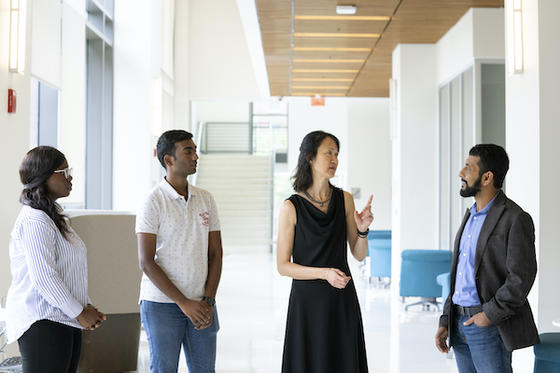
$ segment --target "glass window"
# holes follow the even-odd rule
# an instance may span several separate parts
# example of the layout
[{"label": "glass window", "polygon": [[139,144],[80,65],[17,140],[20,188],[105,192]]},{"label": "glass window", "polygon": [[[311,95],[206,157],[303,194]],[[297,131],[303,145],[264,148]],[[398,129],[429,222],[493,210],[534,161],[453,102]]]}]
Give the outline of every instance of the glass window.
[{"label": "glass window", "polygon": [[87,56],[86,113],[86,200],[85,207],[91,209],[112,209],[112,184],[113,108],[113,52],[112,48],[113,34],[113,1],[96,2],[88,0],[87,5],[88,19],[86,31],[87,45]]},{"label": "glass window", "polygon": [[59,98],[59,90],[39,80],[32,78],[32,86],[31,91],[33,112],[32,117],[36,123],[34,135],[35,139],[34,143],[37,145],[45,145],[57,147],[58,143]]}]

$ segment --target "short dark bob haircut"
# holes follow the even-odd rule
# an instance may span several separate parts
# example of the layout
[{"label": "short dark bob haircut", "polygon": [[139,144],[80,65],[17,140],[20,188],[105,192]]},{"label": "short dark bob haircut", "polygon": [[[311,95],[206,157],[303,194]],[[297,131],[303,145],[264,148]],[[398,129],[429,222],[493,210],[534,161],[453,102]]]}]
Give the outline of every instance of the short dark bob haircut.
[{"label": "short dark bob haircut", "polygon": [[300,147],[300,152],[297,166],[295,174],[292,178],[293,180],[293,187],[296,192],[302,192],[308,189],[313,183],[311,166],[310,163],[316,157],[318,148],[327,137],[330,137],[336,144],[338,150],[340,150],[340,143],[336,136],[323,131],[313,131],[306,135],[303,140]]},{"label": "short dark bob haircut", "polygon": [[170,130],[163,133],[159,138],[157,144],[157,156],[160,163],[165,170],[166,166],[164,159],[165,155],[170,155],[175,158],[176,143],[181,141],[188,140],[193,138],[192,134],[184,130]]},{"label": "short dark bob haircut", "polygon": [[69,231],[65,215],[62,214],[62,208],[50,195],[46,185],[46,181],[58,168],[62,166],[66,159],[63,153],[54,147],[46,146],[39,146],[28,151],[19,167],[19,173],[23,188],[20,198],[21,203],[36,209],[44,211],[52,220],[63,236],[66,238]]},{"label": "short dark bob haircut", "polygon": [[502,188],[505,177],[509,169],[509,158],[505,149],[498,145],[492,144],[478,144],[471,148],[468,155],[474,156],[478,156],[480,159],[478,163],[479,169],[479,176],[489,171],[494,174],[493,183],[494,187],[498,189]]}]

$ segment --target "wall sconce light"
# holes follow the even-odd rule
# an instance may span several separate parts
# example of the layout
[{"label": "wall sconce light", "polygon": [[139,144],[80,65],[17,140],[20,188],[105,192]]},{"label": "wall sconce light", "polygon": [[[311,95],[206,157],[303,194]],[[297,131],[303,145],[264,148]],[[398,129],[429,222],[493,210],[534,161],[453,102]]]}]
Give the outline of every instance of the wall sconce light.
[{"label": "wall sconce light", "polygon": [[522,0],[507,0],[506,6],[507,16],[507,33],[508,43],[507,47],[508,63],[508,73],[521,73],[524,69],[523,37],[522,6]]},{"label": "wall sconce light", "polygon": [[12,72],[23,73],[25,61],[25,29],[26,25],[25,18],[25,6],[26,0],[10,0],[10,16],[9,47],[9,71]]}]

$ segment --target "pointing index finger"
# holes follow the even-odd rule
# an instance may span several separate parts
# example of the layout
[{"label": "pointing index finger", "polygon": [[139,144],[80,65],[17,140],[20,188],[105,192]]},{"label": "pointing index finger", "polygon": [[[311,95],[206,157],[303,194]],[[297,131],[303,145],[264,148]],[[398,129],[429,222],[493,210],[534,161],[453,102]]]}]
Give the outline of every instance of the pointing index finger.
[{"label": "pointing index finger", "polygon": [[373,194],[371,195],[370,196],[366,205],[366,208],[371,208],[371,206],[373,198]]}]

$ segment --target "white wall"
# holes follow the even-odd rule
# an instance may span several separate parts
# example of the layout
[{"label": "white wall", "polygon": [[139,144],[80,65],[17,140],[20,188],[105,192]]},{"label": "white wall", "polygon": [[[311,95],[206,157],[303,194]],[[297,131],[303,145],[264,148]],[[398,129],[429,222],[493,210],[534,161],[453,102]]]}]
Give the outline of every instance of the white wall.
[{"label": "white wall", "polygon": [[175,128],[179,129],[192,130],[190,127],[189,78],[189,59],[190,55],[189,32],[189,1],[175,1],[174,36],[174,76],[175,80],[174,121]]},{"label": "white wall", "polygon": [[216,1],[189,1],[190,6],[188,12],[189,36],[188,44],[190,48],[188,68],[189,72],[190,98],[195,99],[247,99],[260,97],[260,93],[256,80],[239,12],[237,8],[236,0],[220,0]]},{"label": "white wall", "polygon": [[[6,296],[11,279],[9,267],[8,246],[10,233],[17,215],[20,209],[19,198],[22,188],[18,172],[19,165],[25,154],[29,149],[30,130],[29,125],[30,112],[29,101],[30,80],[29,69],[30,62],[31,8],[27,8],[26,33],[26,39],[19,45],[26,50],[26,57],[24,74],[17,74],[8,72],[9,41],[9,12],[10,0],[0,0],[0,121],[3,127],[3,134],[0,138],[0,158],[4,160],[3,165],[3,177],[0,186],[0,194],[2,195],[0,221],[0,246],[4,249],[0,250],[0,301]],[[7,114],[8,88],[16,90],[17,96],[17,113]]]},{"label": "white wall", "polygon": [[61,201],[66,204],[71,203],[79,205],[85,205],[85,183],[86,97],[86,48],[85,21],[87,17],[85,13],[85,4],[81,3],[81,9],[77,9],[77,4],[62,3],[61,78],[61,88],[59,96],[60,105],[58,139],[58,147],[66,156],[70,165],[74,168],[73,189],[70,196]]},{"label": "white wall", "polygon": [[443,83],[460,73],[472,65],[474,49],[473,44],[473,11],[471,8],[436,44],[437,72],[437,83]]},{"label": "white wall", "polygon": [[[544,42],[548,41],[541,45],[539,21],[544,15],[538,7],[543,1],[523,1],[523,30],[524,70],[522,74],[506,74],[506,146],[510,159],[510,169],[506,178],[508,195],[531,215],[535,224],[536,245],[538,266],[537,279],[529,296],[529,300],[540,332],[552,330],[551,319],[558,316],[559,309],[557,285],[560,281],[556,267],[559,262],[557,251],[557,240],[554,233],[560,222],[557,217],[558,200],[556,194],[545,184],[559,178],[555,174],[549,175],[551,169],[556,169],[555,161],[559,156],[557,147],[547,141],[545,135],[559,135],[554,122],[557,118],[546,117],[551,112],[550,99],[557,100],[557,92],[549,92],[548,76],[543,76],[543,67],[554,79],[555,73],[546,67],[545,59],[550,58],[552,63],[557,65],[559,61],[549,40],[554,40],[558,34],[558,28],[549,23]],[[514,354],[514,363],[522,372],[530,368],[531,349],[525,349]],[[542,49],[545,45],[552,48],[551,53]],[[557,86],[560,81],[552,79],[551,83]],[[543,153],[548,153],[547,158],[541,158]],[[506,72],[510,62],[506,61]],[[557,13],[551,17],[559,17]],[[548,310],[547,305],[553,306]]]},{"label": "white wall", "polygon": [[347,123],[348,127],[347,142],[342,149],[348,152],[346,160],[347,164],[347,180],[346,184],[349,191],[354,187],[361,188],[361,198],[355,198],[356,209],[359,211],[364,207],[368,197],[373,194],[374,198],[372,208],[374,215],[374,222],[371,229],[391,229],[391,178],[392,173],[389,104],[389,98],[356,98],[347,100]]},{"label": "white wall", "polygon": [[504,12],[503,8],[474,8],[470,10],[473,12],[473,56],[476,58],[501,59],[505,58],[505,45],[504,22]]},{"label": "white wall", "polygon": [[[392,78],[394,82],[391,87],[392,165],[392,236],[391,291],[392,298],[391,307],[391,331],[390,348],[392,356],[399,356],[399,340],[402,334],[400,324],[402,305],[399,301],[399,295],[402,251],[409,249],[437,249],[438,223],[437,215],[438,197],[437,191],[438,179],[438,119],[437,112],[438,98],[436,61],[438,56],[435,44],[401,44],[396,47],[392,56]],[[399,371],[399,359],[393,359],[392,371]]]},{"label": "white wall", "polygon": [[401,44],[393,51],[393,78],[396,82],[396,116],[392,118],[394,128],[393,133],[393,165],[392,222],[393,232],[392,273],[393,290],[398,292],[398,282],[400,274],[401,252],[407,249],[437,249],[437,224],[438,198],[437,194],[438,176],[438,126],[437,107],[438,103],[436,73],[436,48],[434,44]]},{"label": "white wall", "polygon": [[270,97],[270,90],[263,48],[258,16],[256,6],[256,2],[252,0],[237,0],[237,5],[244,31],[244,33],[252,63],[252,68],[254,72],[256,83],[259,89],[260,96],[265,97]]},{"label": "white wall", "polygon": [[114,97],[114,110],[113,114],[114,128],[113,161],[113,209],[125,211],[136,211],[138,203],[153,185],[155,176],[159,172],[154,161],[153,152],[155,141],[161,132],[162,104],[161,49],[153,50],[161,32],[161,4],[147,0],[133,2],[119,1],[115,2]]},{"label": "white wall", "polygon": [[502,8],[471,8],[436,44],[437,68],[437,84],[445,83],[465,70],[472,65],[475,59],[503,59],[505,55],[504,48],[504,14]]},{"label": "white wall", "polygon": [[[560,252],[558,248],[557,232],[560,221],[557,214],[560,207],[560,197],[557,192],[559,180],[557,161],[560,157],[560,149],[557,144],[560,133],[558,126],[560,111],[558,99],[560,48],[556,38],[560,33],[560,25],[557,20],[560,15],[560,3],[554,0],[533,0],[523,2],[523,39],[524,71],[519,74],[507,74],[506,79],[506,144],[510,159],[510,169],[507,179],[509,197],[513,199],[532,215],[535,224],[538,267],[537,280],[529,298],[535,314],[539,332],[559,332],[558,328],[553,327],[551,321],[560,317],[560,299],[557,288],[560,281],[558,266],[560,262]],[[516,360],[517,365],[525,369],[530,369],[530,351],[522,351]]]},{"label": "white wall", "polygon": [[541,205],[539,235],[540,242],[539,249],[539,262],[540,266],[539,283],[539,303],[538,320],[541,331],[559,331],[558,328],[550,328],[551,320],[560,318],[560,299],[556,285],[560,283],[560,273],[557,266],[560,261],[560,251],[558,247],[557,231],[560,224],[558,213],[560,206],[560,197],[557,187],[560,183],[560,174],[552,170],[558,170],[557,161],[560,157],[560,148],[557,143],[560,136],[560,128],[558,124],[560,116],[560,105],[558,105],[558,88],[560,84],[560,45],[557,40],[560,33],[560,24],[558,20],[560,16],[560,2],[553,0],[539,0],[539,57],[540,141],[540,201]]},{"label": "white wall", "polygon": [[60,0],[34,0],[29,3],[33,4],[32,15],[31,42],[31,63],[30,70],[31,74],[54,87],[61,88],[61,24],[62,8]]}]

